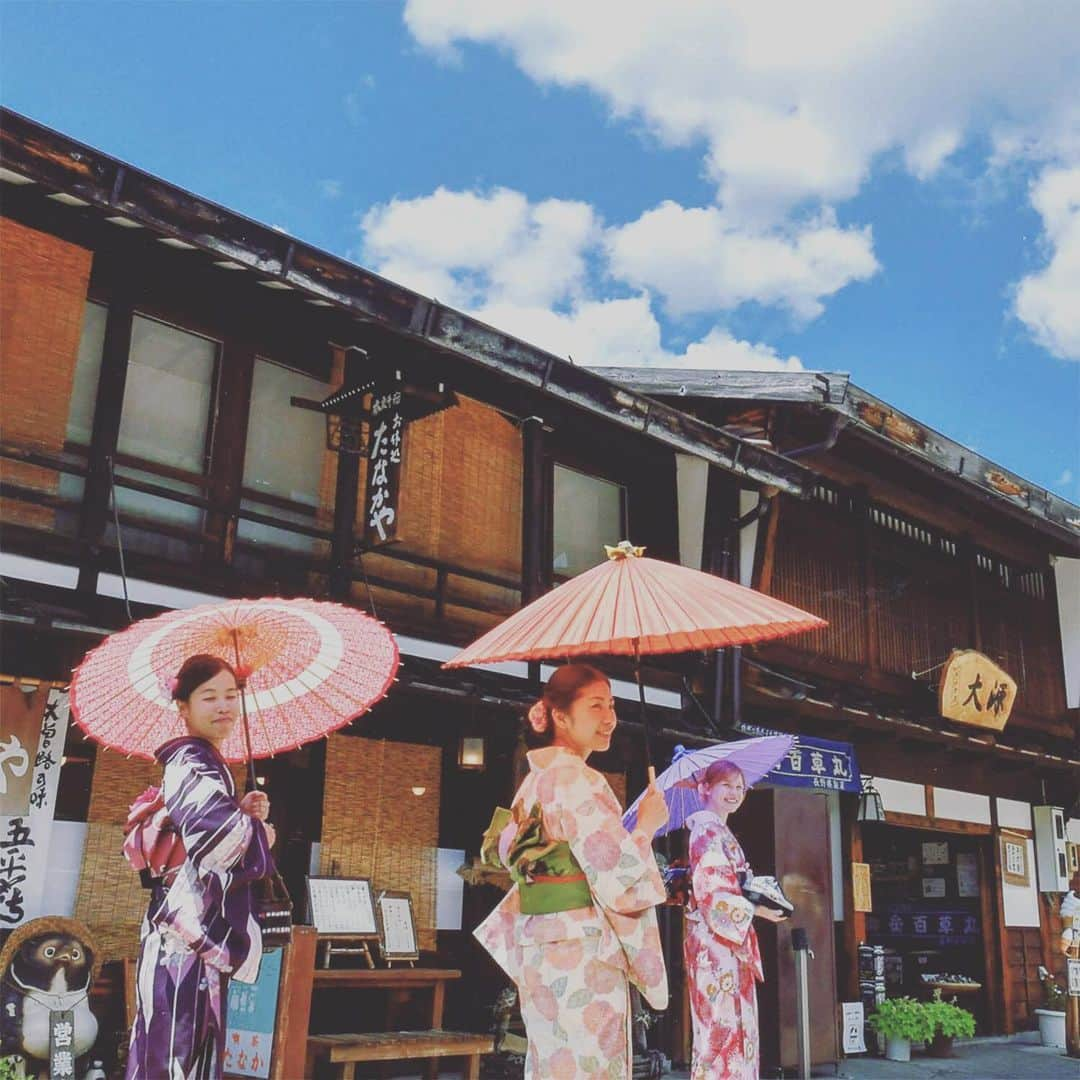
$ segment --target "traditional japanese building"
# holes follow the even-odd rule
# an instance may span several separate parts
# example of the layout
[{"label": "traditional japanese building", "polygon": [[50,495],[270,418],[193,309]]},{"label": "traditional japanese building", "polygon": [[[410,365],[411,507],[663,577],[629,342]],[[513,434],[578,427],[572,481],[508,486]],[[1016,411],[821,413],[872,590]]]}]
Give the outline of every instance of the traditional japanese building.
[{"label": "traditional japanese building", "polygon": [[[468,991],[447,1000],[447,1026],[483,1031],[503,979],[470,936],[499,892],[459,867],[472,862],[494,805],[508,801],[522,762],[517,720],[542,674],[524,664],[444,673],[440,662],[530,599],[602,559],[602,546],[628,537],[657,557],[712,569],[788,599],[830,620],[822,634],[730,656],[675,658],[647,670],[658,745],[704,743],[758,726],[800,732],[801,747],[751,803],[764,811],[743,828],[754,865],[786,875],[812,930],[827,999],[815,999],[820,1060],[837,1060],[835,1003],[859,997],[855,947],[863,940],[919,951],[911,910],[900,940],[889,939],[888,868],[916,856],[949,868],[908,881],[949,877],[944,898],[977,917],[981,941],[968,949],[986,1031],[1026,1025],[1034,964],[1049,959],[1050,905],[1033,876],[1033,806],[1070,806],[1075,793],[1076,668],[1064,670],[1057,590],[1075,587],[1080,513],[859,392],[843,376],[696,374],[655,382],[650,371],[595,372],[575,365],[6,110],[1,113],[0,346],[3,675],[0,738],[38,739],[34,767],[4,802],[2,830],[22,814],[40,842],[0,888],[0,929],[45,912],[82,917],[109,961],[133,956],[146,895],[118,853],[126,808],[156,769],[97,749],[65,722],[70,671],[103,636],[155,611],[233,596],[309,596],[353,604],[376,614],[395,632],[404,658],[397,686],[373,712],[332,738],[261,764],[258,774],[273,803],[282,866],[301,913],[307,874],[362,878],[411,895],[424,962],[460,969]],[[1020,687],[1005,730],[990,732],[939,718],[932,688],[953,647],[978,649]],[[790,1061],[789,930],[776,936],[762,1006],[766,1059]],[[653,1045],[684,1061],[690,1028],[682,1007],[678,910],[664,914],[675,1004],[649,1034]],[[628,706],[616,746],[598,762],[622,797],[644,786],[640,728]],[[382,1024],[384,1005],[316,995],[319,1024]],[[859,822],[858,769],[881,791],[885,824]],[[1001,835],[1020,836],[1030,871],[1023,887],[1001,865]],[[869,863],[873,911],[858,911],[850,863]],[[618,697],[634,698],[629,669],[612,663]],[[116,969],[107,965],[101,1001],[120,999]],[[947,865],[921,856],[945,836]],[[958,895],[961,869],[978,887],[977,897]],[[114,1009],[103,1029],[117,1039],[124,1018]],[[293,1008],[302,1047],[309,1012]]]},{"label": "traditional japanese building", "polygon": [[[761,373],[608,369],[602,373],[805,465],[816,474],[809,500],[779,494],[764,505],[747,493],[713,518],[711,491],[694,526],[713,567],[827,618],[825,630],[741,651],[719,667],[728,687],[726,706],[716,714],[727,730],[777,729],[801,734],[786,770],[804,774],[822,799],[779,791],[754,794],[741,821],[733,819],[755,867],[766,865],[805,893],[816,918],[814,975],[821,1002],[860,999],[859,944],[883,946],[889,993],[927,993],[928,975],[963,977],[958,991],[986,1033],[1028,1029],[1042,997],[1038,966],[1063,974],[1057,905],[1077,871],[1080,683],[1080,510],[874,397],[838,373]],[[783,929],[766,937],[776,978],[762,988],[763,1015],[790,1016],[790,954]],[[873,793],[861,799],[847,795],[850,758]],[[815,1027],[819,1058],[831,1060],[833,1031]]]}]

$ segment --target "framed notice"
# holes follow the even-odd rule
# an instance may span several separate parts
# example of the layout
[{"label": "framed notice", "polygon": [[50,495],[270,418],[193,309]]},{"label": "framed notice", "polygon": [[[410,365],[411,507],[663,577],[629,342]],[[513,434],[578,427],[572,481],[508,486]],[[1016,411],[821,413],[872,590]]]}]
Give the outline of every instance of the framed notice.
[{"label": "framed notice", "polygon": [[361,878],[351,879],[324,877],[308,877],[308,896],[311,921],[320,935],[333,935],[376,938],[379,934],[371,888],[369,880]]},{"label": "framed notice", "polygon": [[1080,997],[1080,959],[1067,958],[1068,997]]},{"label": "framed notice", "polygon": [[1030,869],[1028,863],[1028,851],[1026,838],[1022,836],[1003,832],[1000,836],[1000,853],[1003,881],[1007,884],[1023,887],[1030,886]]},{"label": "framed notice", "polygon": [[413,961],[419,959],[419,954],[412,907],[411,895],[405,892],[381,891],[377,896],[376,909],[379,926],[380,953],[385,961]]},{"label": "framed notice", "polygon": [[843,1028],[843,1053],[847,1055],[867,1052],[864,1036],[865,1024],[863,1002],[842,1002]]},{"label": "framed notice", "polygon": [[922,847],[922,864],[928,866],[935,865],[947,865],[949,861],[948,841],[940,842],[923,842]]},{"label": "framed notice", "polygon": [[922,893],[924,898],[943,898],[946,894],[946,883],[944,878],[924,878],[922,881]]},{"label": "framed notice", "polygon": [[870,865],[866,863],[852,863],[853,904],[854,911],[868,913],[872,911],[872,899]]}]

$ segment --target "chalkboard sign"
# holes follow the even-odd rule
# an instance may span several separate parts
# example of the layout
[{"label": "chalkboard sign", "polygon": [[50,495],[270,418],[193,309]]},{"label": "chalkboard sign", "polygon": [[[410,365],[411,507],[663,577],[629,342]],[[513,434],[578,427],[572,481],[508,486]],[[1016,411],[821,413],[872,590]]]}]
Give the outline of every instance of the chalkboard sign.
[{"label": "chalkboard sign", "polygon": [[369,879],[360,878],[350,879],[323,877],[308,877],[309,909],[312,923],[320,935],[364,936],[377,937],[379,933]]},{"label": "chalkboard sign", "polygon": [[270,1074],[281,974],[283,950],[274,950],[263,954],[258,977],[255,983],[247,984],[230,979],[228,993],[225,1050],[223,1064],[224,1074],[234,1077],[252,1077],[266,1079]]}]

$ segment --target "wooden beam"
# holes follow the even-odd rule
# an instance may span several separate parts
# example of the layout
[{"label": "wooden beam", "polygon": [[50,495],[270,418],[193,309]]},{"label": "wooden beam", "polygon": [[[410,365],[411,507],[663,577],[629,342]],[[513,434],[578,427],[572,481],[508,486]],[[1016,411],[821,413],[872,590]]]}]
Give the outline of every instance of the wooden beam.
[{"label": "wooden beam", "polygon": [[842,850],[848,854],[842,870],[844,919],[842,933],[844,949],[845,970],[839,973],[839,981],[846,994],[846,1000],[851,1001],[861,1000],[858,964],[858,946],[867,940],[866,913],[855,911],[851,864],[864,861],[863,837],[861,824],[857,819],[859,798],[840,798],[842,841]]},{"label": "wooden beam", "polygon": [[78,530],[81,552],[77,590],[85,595],[96,593],[100,568],[101,547],[109,514],[112,463],[117,451],[133,324],[134,308],[130,297],[118,295],[107,310],[101,363],[88,458],[88,469]]},{"label": "wooden beam", "polygon": [[545,538],[548,534],[547,523],[550,513],[551,488],[546,484],[544,422],[540,417],[531,416],[523,420],[521,426],[523,472],[522,483],[522,553],[521,602],[523,607],[544,594],[551,571],[550,558],[545,559]]},{"label": "wooden beam", "polygon": [[[337,469],[334,504],[333,537],[331,544],[331,567],[329,577],[329,593],[332,598],[342,601],[347,599],[351,588],[350,568],[357,545],[356,524],[359,499],[360,458],[355,449],[350,451],[343,445],[337,454]],[[352,385],[360,382],[363,356],[356,350],[343,350],[342,368],[344,385]]]}]

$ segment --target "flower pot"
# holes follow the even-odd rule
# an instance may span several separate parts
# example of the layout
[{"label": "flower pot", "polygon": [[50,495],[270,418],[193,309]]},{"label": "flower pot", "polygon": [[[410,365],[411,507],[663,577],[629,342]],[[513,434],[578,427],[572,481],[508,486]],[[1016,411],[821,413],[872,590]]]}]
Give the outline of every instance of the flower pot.
[{"label": "flower pot", "polygon": [[926,1045],[927,1055],[938,1058],[949,1058],[953,1056],[953,1037],[938,1032],[934,1036]]},{"label": "flower pot", "polygon": [[1061,1011],[1038,1008],[1033,1011],[1037,1015],[1041,1042],[1045,1046],[1064,1049],[1066,1045],[1065,1018],[1065,1012]]},{"label": "flower pot", "polygon": [[911,1058],[911,1043],[909,1039],[896,1037],[888,1037],[886,1040],[886,1051],[885,1055],[886,1059],[901,1062],[909,1062]]}]

